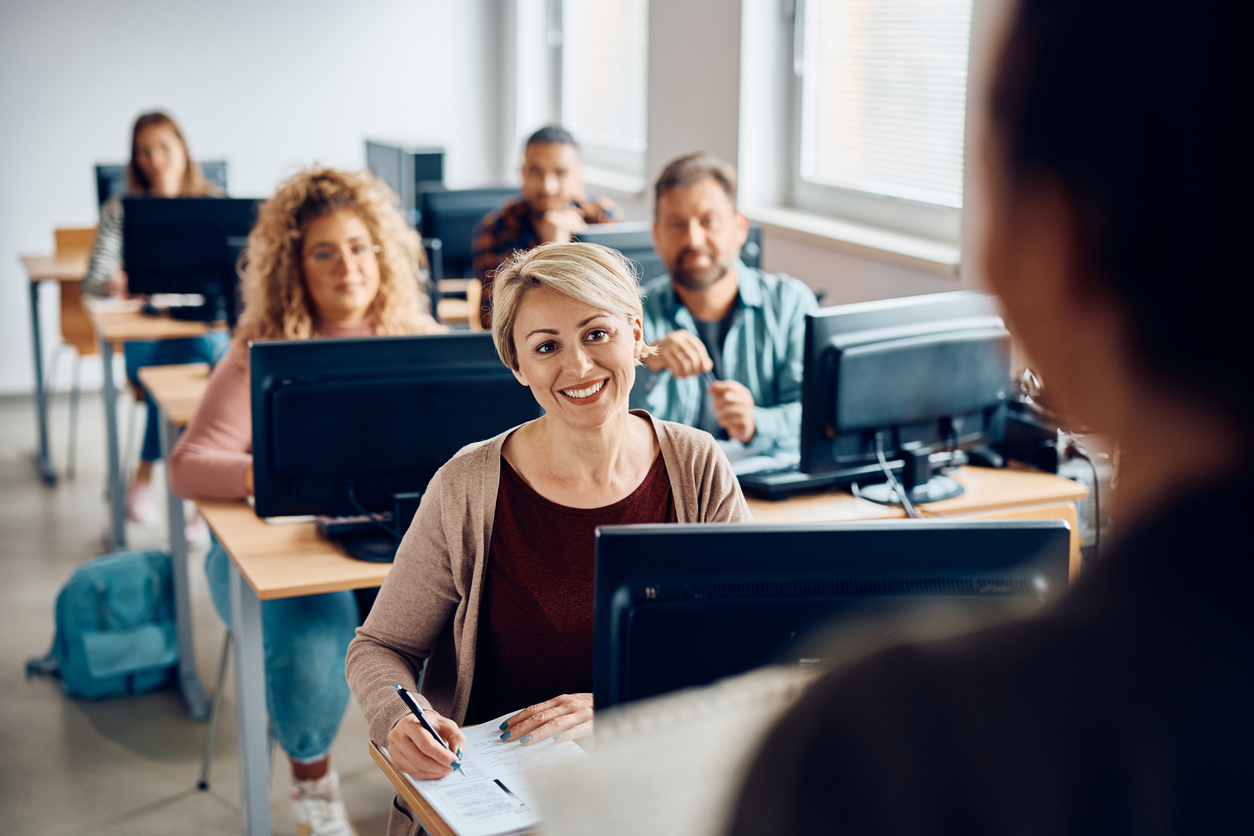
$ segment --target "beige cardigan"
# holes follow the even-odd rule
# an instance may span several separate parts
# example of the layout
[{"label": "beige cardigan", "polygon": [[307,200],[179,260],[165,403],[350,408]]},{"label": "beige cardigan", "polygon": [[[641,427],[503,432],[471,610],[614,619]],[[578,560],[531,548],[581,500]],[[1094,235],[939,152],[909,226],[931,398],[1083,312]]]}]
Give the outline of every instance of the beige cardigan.
[{"label": "beige cardigan", "polygon": [[[367,720],[371,739],[383,746],[392,727],[407,711],[393,685],[415,689],[415,674],[428,659],[422,690],[422,701],[446,717],[462,724],[467,710],[475,665],[479,611],[499,485],[501,449],[512,430],[486,441],[467,446],[437,472],[427,488],[417,513],[398,550],[394,564],[367,619],[348,648],[346,666],[348,683]],[[651,419],[672,487],[678,522],[751,522],[751,516],[730,465],[709,433],[637,413]]]}]

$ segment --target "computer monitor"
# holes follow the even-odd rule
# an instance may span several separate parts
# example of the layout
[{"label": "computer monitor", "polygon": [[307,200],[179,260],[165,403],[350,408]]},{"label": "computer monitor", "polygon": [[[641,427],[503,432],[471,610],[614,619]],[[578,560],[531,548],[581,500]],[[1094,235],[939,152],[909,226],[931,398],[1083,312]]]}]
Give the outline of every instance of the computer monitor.
[{"label": "computer monitor", "polygon": [[474,276],[472,253],[474,227],[484,216],[498,208],[508,198],[519,193],[514,187],[488,187],[484,188],[424,192],[420,196],[420,228],[423,238],[438,238],[442,244],[444,278],[469,278]]},{"label": "computer monitor", "polygon": [[[256,514],[262,517],[301,515],[343,516],[376,512],[393,513],[392,530],[403,535],[420,494],[438,469],[465,445],[491,437],[543,414],[529,389],[521,385],[499,358],[488,333],[466,333],[438,335],[261,342],[250,345],[251,404]],[[378,548],[394,548],[395,540],[386,539]]]},{"label": "computer monitor", "polygon": [[969,617],[996,617],[1012,609],[1017,615],[1053,599],[1067,589],[1071,533],[1064,521],[955,521],[928,520],[797,525],[723,524],[610,526],[597,530],[594,631],[594,701],[597,710],[693,686],[701,686],[772,662],[797,664],[813,658],[808,634],[830,621],[926,605],[950,604]]},{"label": "computer monitor", "polygon": [[[125,164],[96,164],[95,169],[96,185],[99,207],[112,197],[125,194],[127,189]],[[208,182],[219,187],[225,196],[227,192],[227,162],[220,160],[199,162],[202,172]]]},{"label": "computer monitor", "polygon": [[237,268],[261,201],[252,199],[197,197],[168,198],[128,197],[123,199],[123,253],[129,293],[134,294],[198,294],[204,297],[203,304],[170,310],[172,314],[181,318],[234,323],[238,312],[237,287]]},{"label": "computer monitor", "polygon": [[378,140],[366,140],[365,144],[367,168],[376,176],[385,182],[399,197],[402,210],[410,224],[417,227],[420,221],[419,196],[423,191],[444,189],[444,148],[440,146],[428,146]]},{"label": "computer monitor", "polygon": [[[575,237],[577,241],[599,244],[618,251],[635,263],[639,270],[641,283],[666,273],[666,268],[653,246],[651,223],[647,221],[592,225]],[[740,258],[748,267],[760,267],[762,251],[762,227],[751,223],[747,240],[741,251]]]},{"label": "computer monitor", "polygon": [[788,484],[791,490],[861,480],[880,483],[862,487],[862,496],[881,502],[901,502],[897,488],[886,482],[890,470],[914,503],[936,501],[958,495],[962,488],[954,481],[934,472],[938,460],[953,461],[953,449],[983,448],[999,439],[1004,427],[1010,388],[1010,338],[992,297],[969,290],[832,307],[811,312],[806,317],[799,471],[805,475]]}]

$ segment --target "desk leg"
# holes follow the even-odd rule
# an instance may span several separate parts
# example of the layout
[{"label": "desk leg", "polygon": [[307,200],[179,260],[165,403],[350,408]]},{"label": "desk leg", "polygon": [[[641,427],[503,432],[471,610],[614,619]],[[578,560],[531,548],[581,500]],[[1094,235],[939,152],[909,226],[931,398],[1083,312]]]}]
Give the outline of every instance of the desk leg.
[{"label": "desk leg", "polygon": [[125,478],[121,473],[117,418],[116,390],[113,363],[113,343],[102,339],[103,385],[108,473],[107,479],[110,509],[110,528],[108,535],[111,550],[121,550],[127,548],[125,496]]},{"label": "desk leg", "polygon": [[167,470],[167,506],[168,532],[172,560],[175,613],[180,656],[179,667],[179,684],[190,719],[197,721],[207,720],[210,709],[210,701],[196,669],[189,582],[188,547],[186,537],[183,501],[169,489],[169,468],[170,454],[179,429],[169,421],[164,410],[160,410],[159,419],[161,452]]},{"label": "desk leg", "polygon": [[37,423],[38,448],[33,455],[33,463],[40,478],[46,485],[56,485],[58,478],[57,473],[51,461],[49,441],[47,394],[44,387],[44,377],[39,309],[39,292],[40,282],[29,281],[32,344],[35,386],[35,399]]},{"label": "desk leg", "polygon": [[267,711],[265,699],[265,681],[261,602],[232,561],[230,568],[230,584],[232,607],[232,628],[235,639],[235,670],[236,716],[240,770],[242,819],[244,836],[270,836],[272,828],[269,791],[270,782]]}]

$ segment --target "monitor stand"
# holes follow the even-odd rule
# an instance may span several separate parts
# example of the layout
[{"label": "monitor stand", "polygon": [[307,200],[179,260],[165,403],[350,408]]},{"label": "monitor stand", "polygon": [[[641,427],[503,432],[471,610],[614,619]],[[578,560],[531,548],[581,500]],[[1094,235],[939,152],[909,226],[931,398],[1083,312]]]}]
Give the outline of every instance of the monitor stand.
[{"label": "monitor stand", "polygon": [[[956,497],[964,492],[964,487],[951,478],[940,473],[933,473],[933,464],[926,449],[901,451],[902,470],[898,480],[899,486],[904,489],[912,505],[935,502]],[[859,488],[859,495],[863,498],[882,504],[901,505],[902,501],[892,484],[885,482]],[[966,456],[960,451],[955,451],[945,465],[956,465],[965,462]]]}]

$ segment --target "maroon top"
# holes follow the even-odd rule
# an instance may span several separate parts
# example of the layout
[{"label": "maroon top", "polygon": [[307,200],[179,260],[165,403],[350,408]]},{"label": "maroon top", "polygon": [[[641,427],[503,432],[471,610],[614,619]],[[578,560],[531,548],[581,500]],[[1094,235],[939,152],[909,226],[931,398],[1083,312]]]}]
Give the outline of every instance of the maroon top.
[{"label": "maroon top", "polygon": [[663,458],[660,453],[640,485],[628,496],[612,505],[591,509],[571,508],[554,503],[534,491],[503,458],[481,608],[474,678],[465,724],[477,724],[563,694],[592,692],[594,581],[594,530],[600,525],[677,522],[675,503]]}]

